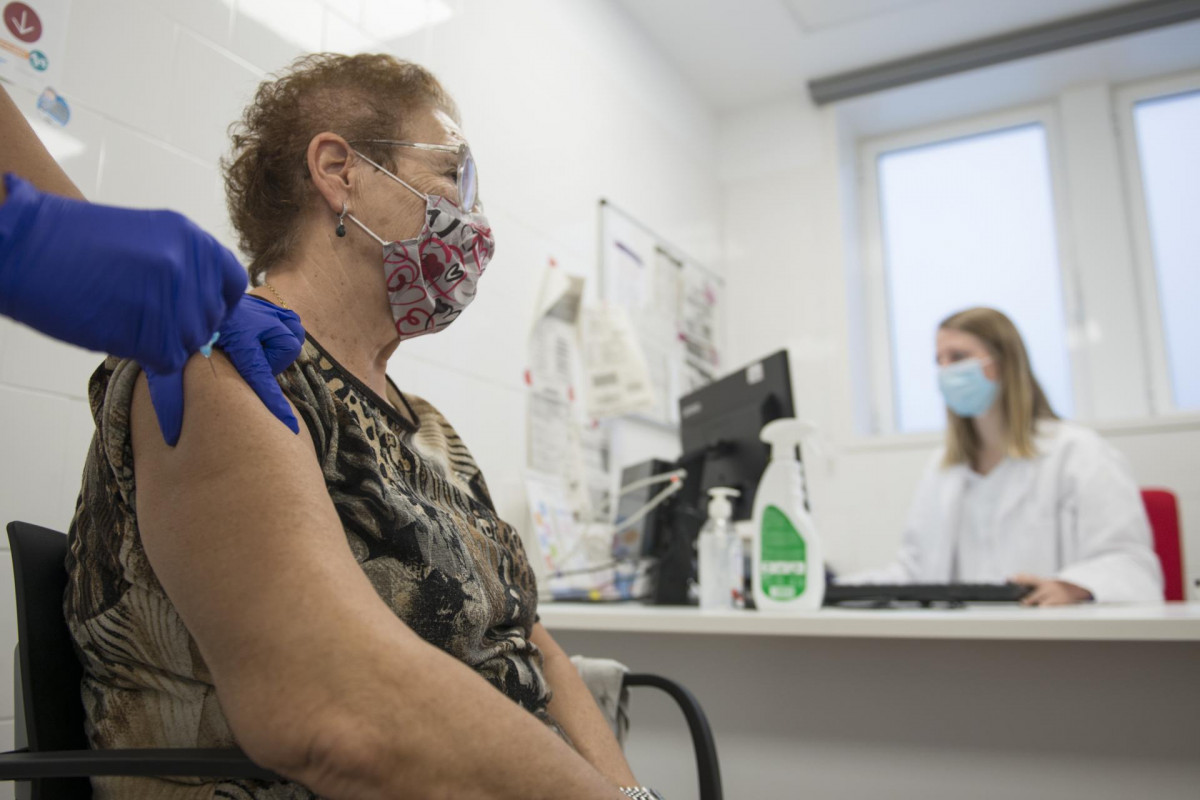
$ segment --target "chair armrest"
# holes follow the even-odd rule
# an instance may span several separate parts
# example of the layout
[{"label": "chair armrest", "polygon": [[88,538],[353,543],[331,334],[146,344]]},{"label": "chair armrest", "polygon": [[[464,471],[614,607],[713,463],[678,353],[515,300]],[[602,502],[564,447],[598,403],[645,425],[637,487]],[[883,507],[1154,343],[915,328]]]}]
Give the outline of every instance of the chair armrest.
[{"label": "chair armrest", "polygon": [[699,702],[691,692],[679,683],[659,675],[630,673],[625,676],[624,685],[628,687],[653,687],[666,692],[680,707],[684,715],[693,741],[699,781],[700,800],[724,800],[715,742],[705,713]]},{"label": "chair armrest", "polygon": [[20,750],[0,753],[0,781],[96,776],[140,776],[144,777],[178,775],[191,777],[236,778],[281,781],[285,779],[253,762],[238,749],[196,749],[170,748],[166,749],[131,749],[55,751],[33,752]]}]

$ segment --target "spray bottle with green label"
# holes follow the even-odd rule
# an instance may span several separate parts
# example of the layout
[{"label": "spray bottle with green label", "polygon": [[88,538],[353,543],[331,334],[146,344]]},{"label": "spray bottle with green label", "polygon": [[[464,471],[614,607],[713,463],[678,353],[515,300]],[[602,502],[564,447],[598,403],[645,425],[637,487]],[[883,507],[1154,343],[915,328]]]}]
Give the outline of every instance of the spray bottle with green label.
[{"label": "spray bottle with green label", "polygon": [[758,609],[769,612],[798,612],[820,609],[826,587],[822,547],[814,522],[806,509],[803,468],[798,456],[798,449],[803,441],[815,435],[815,427],[809,423],[785,417],[768,423],[761,432],[761,438],[771,446],[771,456],[756,492],[753,517],[753,596]]}]

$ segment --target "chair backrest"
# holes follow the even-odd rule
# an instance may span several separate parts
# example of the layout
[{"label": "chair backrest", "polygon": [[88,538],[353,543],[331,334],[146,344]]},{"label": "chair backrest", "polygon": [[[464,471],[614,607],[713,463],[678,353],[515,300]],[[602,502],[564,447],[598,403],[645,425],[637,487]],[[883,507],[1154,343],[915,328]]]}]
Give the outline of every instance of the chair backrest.
[{"label": "chair backrest", "polygon": [[1164,576],[1164,596],[1167,601],[1184,601],[1184,585],[1182,544],[1178,506],[1175,494],[1169,490],[1159,489],[1143,489],[1141,493],[1153,535],[1154,548],[1161,564]]},{"label": "chair backrest", "polygon": [[[28,523],[12,522],[7,527],[14,572],[18,637],[18,656],[26,736],[29,751],[86,750],[85,715],[81,697],[82,667],[76,654],[63,612],[63,600],[68,578],[64,564],[67,551],[67,538],[64,534]],[[90,785],[86,778],[35,781],[33,797],[90,797]]]}]

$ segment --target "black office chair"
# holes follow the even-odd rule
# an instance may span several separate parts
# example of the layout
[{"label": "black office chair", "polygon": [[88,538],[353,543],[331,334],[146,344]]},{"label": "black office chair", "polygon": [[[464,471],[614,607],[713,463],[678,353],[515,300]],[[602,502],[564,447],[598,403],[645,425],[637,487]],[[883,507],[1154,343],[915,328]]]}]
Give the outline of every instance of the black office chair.
[{"label": "black office chair", "polygon": [[[67,537],[61,533],[28,523],[12,522],[7,526],[14,571],[19,642],[16,651],[16,750],[0,754],[0,781],[18,781],[18,800],[91,800],[90,776],[148,776],[181,775],[200,777],[281,780],[280,776],[255,764],[239,750],[165,749],[90,750],[86,737],[80,689],[82,670],[61,608],[68,578],[64,565],[67,552]],[[699,778],[700,800],[722,800],[723,796],[715,745],[707,719],[696,698],[682,685],[656,675],[628,674],[624,683],[631,687],[653,687],[664,691],[680,705],[692,736]]]}]

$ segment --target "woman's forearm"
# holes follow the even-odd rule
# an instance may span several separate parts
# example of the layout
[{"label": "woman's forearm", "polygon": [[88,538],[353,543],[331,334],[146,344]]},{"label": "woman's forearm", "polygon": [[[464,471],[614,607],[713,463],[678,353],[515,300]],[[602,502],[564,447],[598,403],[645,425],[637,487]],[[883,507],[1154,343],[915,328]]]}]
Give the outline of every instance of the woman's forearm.
[{"label": "woman's forearm", "polygon": [[319,717],[322,727],[305,749],[305,762],[278,768],[324,797],[382,800],[400,796],[488,800],[567,797],[590,800],[621,800],[612,778],[590,764],[541,723],[460,662],[433,647],[418,645],[421,654],[409,653],[405,668],[396,669],[396,660],[371,659],[391,677],[375,672],[371,695],[356,698],[348,692],[337,711]]},{"label": "woman's forearm", "polygon": [[532,640],[543,651],[545,676],[554,694],[548,710],[569,736],[579,753],[604,776],[618,786],[631,786],[637,783],[621,749],[588,688],[567,655],[539,623],[535,628]]},{"label": "woman's forearm", "polygon": [[[78,199],[84,199],[81,193],[45,148],[5,89],[0,85],[0,175],[11,172],[25,178],[42,191]],[[8,197],[2,182],[0,182],[0,203]]]}]

